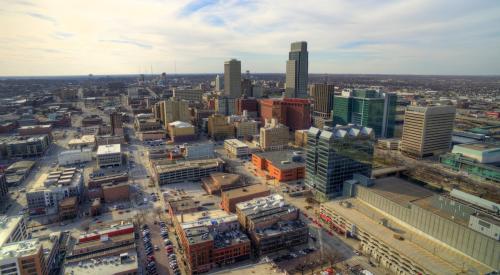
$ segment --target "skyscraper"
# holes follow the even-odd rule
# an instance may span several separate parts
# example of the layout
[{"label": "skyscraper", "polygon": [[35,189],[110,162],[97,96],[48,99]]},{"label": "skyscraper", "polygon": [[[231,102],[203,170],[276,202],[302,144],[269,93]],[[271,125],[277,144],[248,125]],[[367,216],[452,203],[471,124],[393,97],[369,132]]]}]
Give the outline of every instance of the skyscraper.
[{"label": "skyscraper", "polygon": [[219,75],[217,75],[215,81],[215,90],[218,91],[222,91],[224,88],[224,81],[223,77],[222,77]]},{"label": "skyscraper", "polygon": [[422,158],[441,154],[449,150],[451,141],[451,137],[455,115],[455,107],[451,106],[431,106],[427,107],[413,106],[408,106],[405,112],[405,116],[403,128],[403,133],[401,143],[401,151],[405,154],[417,158]]},{"label": "skyscraper", "polygon": [[311,88],[311,95],[314,101],[313,116],[319,116],[323,118],[328,118],[331,116],[331,112],[333,108],[334,100],[334,84],[320,83],[322,84],[313,84]]},{"label": "skyscraper", "polygon": [[122,114],[117,112],[114,112],[110,114],[111,132],[112,135],[114,136],[118,136],[123,135],[123,119]]},{"label": "skyscraper", "polygon": [[228,97],[233,98],[237,98],[241,96],[241,61],[234,59],[224,62],[224,94]]},{"label": "skyscraper", "polygon": [[307,98],[308,72],[308,59],[307,42],[303,41],[298,42],[293,42],[291,45],[291,49],[289,53],[289,59],[286,64],[286,81],[285,96],[291,98]]},{"label": "skyscraper", "polygon": [[355,90],[344,90],[340,96],[334,96],[333,113],[333,125],[337,124],[344,125],[350,123],[362,126],[373,128],[377,137],[393,137],[394,133],[397,95],[393,93],[387,93],[376,90],[366,89],[357,89]]},{"label": "skyscraper", "polygon": [[317,198],[322,201],[341,195],[344,181],[352,179],[354,174],[358,173],[368,177],[371,177],[371,172],[373,152],[373,131],[371,128],[354,126],[338,126],[330,130],[323,130],[313,127],[310,128],[307,134],[306,167],[306,173],[305,184],[312,189]]}]

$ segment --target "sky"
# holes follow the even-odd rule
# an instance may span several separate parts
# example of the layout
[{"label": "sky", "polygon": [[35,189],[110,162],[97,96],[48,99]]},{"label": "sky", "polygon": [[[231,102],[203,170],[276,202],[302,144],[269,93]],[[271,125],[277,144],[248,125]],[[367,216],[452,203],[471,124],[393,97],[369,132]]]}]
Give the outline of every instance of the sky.
[{"label": "sky", "polygon": [[0,11],[0,76],[68,75],[162,73],[221,73],[225,59],[236,58],[242,60],[242,70],[254,73],[284,73],[291,41],[308,41],[309,73],[409,74],[459,74],[463,75],[500,74],[500,0],[310,0],[306,1],[294,0],[193,0],[189,1],[171,0],[1,0]]}]

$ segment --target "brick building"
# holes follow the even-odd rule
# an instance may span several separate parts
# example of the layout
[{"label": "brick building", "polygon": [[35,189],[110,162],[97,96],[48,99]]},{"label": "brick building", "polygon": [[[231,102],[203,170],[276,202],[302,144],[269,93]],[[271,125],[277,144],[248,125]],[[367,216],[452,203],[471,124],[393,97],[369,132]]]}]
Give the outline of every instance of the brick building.
[{"label": "brick building", "polygon": [[277,119],[278,122],[287,126],[292,130],[307,129],[311,127],[311,105],[309,100],[296,98],[286,98],[281,100],[273,99],[266,99],[260,100],[260,116],[262,121],[269,120],[273,118]]},{"label": "brick building", "polygon": [[252,162],[254,166],[259,170],[267,171],[269,176],[281,182],[292,181],[302,179],[305,177],[305,162],[301,151],[294,152],[280,151],[273,151],[269,152],[256,153],[252,154]]},{"label": "brick building", "polygon": [[255,184],[222,192],[221,195],[222,199],[221,204],[221,208],[228,212],[236,212],[236,204],[242,202],[254,199],[255,198],[267,196],[270,194],[270,190],[264,185],[259,184]]}]

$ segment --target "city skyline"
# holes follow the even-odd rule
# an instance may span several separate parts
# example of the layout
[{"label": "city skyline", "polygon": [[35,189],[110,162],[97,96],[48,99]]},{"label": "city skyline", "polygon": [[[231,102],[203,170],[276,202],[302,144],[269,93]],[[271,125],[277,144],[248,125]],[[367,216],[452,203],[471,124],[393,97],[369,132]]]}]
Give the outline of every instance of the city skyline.
[{"label": "city skyline", "polygon": [[320,1],[290,5],[288,1],[217,1],[213,0],[183,1],[107,1],[98,5],[90,5],[85,1],[44,1],[13,0],[5,2],[0,10],[0,21],[4,27],[0,32],[1,45],[0,50],[0,76],[119,74],[160,73],[221,73],[224,60],[235,58],[242,61],[242,71],[261,73],[284,73],[290,43],[296,41],[308,41],[310,73],[385,74],[491,75],[500,74],[499,53],[497,47],[500,43],[500,5],[493,1],[458,2],[454,1],[363,1],[355,3],[348,1]]}]

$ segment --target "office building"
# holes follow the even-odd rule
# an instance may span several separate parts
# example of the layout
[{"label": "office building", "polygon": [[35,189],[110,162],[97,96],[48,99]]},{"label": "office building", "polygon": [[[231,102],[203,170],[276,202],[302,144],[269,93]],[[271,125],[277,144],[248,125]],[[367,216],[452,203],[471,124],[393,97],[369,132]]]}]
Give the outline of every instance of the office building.
[{"label": "office building", "polygon": [[266,119],[276,119],[280,123],[285,125],[291,129],[292,131],[311,128],[311,106],[310,101],[306,99],[290,98],[286,98],[284,99],[266,99],[260,100],[260,115],[262,122]]},{"label": "office building", "polygon": [[221,208],[227,212],[232,212],[233,214],[236,210],[236,204],[241,202],[248,201],[260,197],[264,197],[270,195],[270,190],[265,185],[261,184],[255,184],[221,192],[221,197],[222,199],[221,204]]},{"label": "office building", "polygon": [[167,130],[172,142],[182,142],[191,141],[196,139],[195,127],[192,125],[186,122],[179,121],[175,121],[168,124],[168,126]]},{"label": "office building", "polygon": [[254,199],[249,201],[238,203],[236,206],[236,212],[240,223],[243,230],[249,234],[255,252],[258,256],[270,253],[285,249],[291,249],[295,246],[307,244],[308,240],[308,226],[299,219],[299,209],[291,205],[286,203],[281,195],[275,194],[268,196]]},{"label": "office building", "polygon": [[455,107],[451,106],[430,106],[426,107],[414,106],[408,106],[406,110],[403,129],[403,133],[401,141],[401,152],[406,155],[416,158],[423,158],[441,154],[446,152],[450,149],[451,139],[455,115]]},{"label": "office building", "polygon": [[50,145],[51,140],[48,135],[38,135],[34,136],[6,136],[0,137],[0,156],[7,159],[12,158],[22,158],[39,157],[43,155]]},{"label": "office building", "polygon": [[341,195],[343,182],[352,178],[356,172],[370,178],[373,154],[373,140],[374,136],[372,128],[352,126],[339,126],[328,130],[322,130],[312,127],[308,130],[306,157],[306,175],[305,182],[308,187],[312,189],[317,198],[321,201],[326,200]]},{"label": "office building", "polygon": [[95,135],[83,135],[79,138],[77,138],[71,139],[68,143],[68,147],[71,149],[78,149],[89,148],[93,151],[96,145],[96,140]]},{"label": "office building", "polygon": [[71,150],[66,150],[59,153],[58,158],[58,163],[63,166],[84,163],[92,161],[92,149],[88,148],[81,148],[83,149]]},{"label": "office building", "polygon": [[143,131],[160,130],[162,127],[161,123],[153,117],[149,116],[153,114],[140,114],[135,116],[134,123],[134,127],[136,131]]},{"label": "office building", "polygon": [[25,218],[21,215],[17,215],[11,216],[0,215],[0,247],[7,243],[17,242],[23,240],[28,239],[29,235],[27,231],[27,226]]},{"label": "office building", "polygon": [[219,92],[224,90],[224,78],[219,75],[217,75],[215,81],[215,91]]},{"label": "office building", "polygon": [[167,184],[186,181],[200,181],[202,178],[207,177],[212,173],[217,172],[222,172],[224,165],[224,161],[220,159],[216,158],[217,159],[193,160],[176,163],[164,164],[158,164],[153,167],[155,174],[155,180],[160,184]]},{"label": "office building", "polygon": [[202,102],[202,99],[204,91],[200,89],[193,89],[177,88],[173,88],[173,97],[177,100],[183,100],[191,102]]},{"label": "office building", "polygon": [[203,143],[199,143],[185,144],[183,145],[184,149],[184,157],[188,160],[202,159],[213,158],[214,156],[214,143],[210,142],[207,142]]},{"label": "office building", "polygon": [[212,139],[217,140],[223,140],[229,138],[233,138],[235,133],[234,126],[228,122],[225,116],[218,114],[214,114],[208,118],[208,134]]},{"label": "office building", "polygon": [[241,187],[243,183],[240,175],[236,174],[226,173],[213,173],[208,177],[202,179],[202,186],[206,191],[209,195],[215,195],[219,194],[224,191],[236,188]]},{"label": "office building", "polygon": [[184,250],[187,260],[188,274],[194,274],[201,273],[210,271],[212,268],[227,265],[250,258],[251,249],[249,239],[244,233],[239,230],[239,226],[236,215],[232,214],[228,214],[220,210],[199,212],[177,215],[175,220],[177,235]]},{"label": "office building", "polygon": [[112,136],[123,136],[124,132],[123,127],[123,117],[121,113],[116,112],[112,112],[110,115],[111,133]]},{"label": "office building", "polygon": [[159,117],[154,117],[161,121],[165,129],[168,128],[168,124],[172,122],[177,121],[190,122],[191,121],[189,110],[189,106],[187,101],[170,99],[170,100],[161,101],[155,104],[159,110]]},{"label": "office building", "polygon": [[303,41],[298,42],[293,42],[291,45],[291,49],[289,53],[289,59],[286,64],[286,79],[285,96],[288,98],[307,98],[308,96],[307,92],[308,82],[308,59],[307,42]]},{"label": "office building", "polygon": [[500,245],[500,218],[498,214],[499,205],[454,189],[450,194],[436,194],[429,190],[396,177],[375,179],[371,184],[353,181],[346,182],[352,191],[349,196],[355,197],[323,203],[320,208],[320,218],[327,224],[325,228],[360,240],[361,250],[375,260],[382,266],[398,274],[455,274],[470,270],[483,275],[499,269]]},{"label": "office building", "polygon": [[311,96],[313,99],[313,115],[318,116],[324,118],[330,118],[334,103],[334,93],[335,87],[333,84],[321,83],[316,83],[311,86]]},{"label": "office building", "polygon": [[241,119],[243,120],[236,121],[235,120],[233,124],[235,128],[236,137],[239,138],[248,138],[253,137],[259,134],[258,129],[258,122],[254,120],[246,119]]},{"label": "office building", "polygon": [[303,179],[305,175],[305,156],[302,151],[297,151],[293,152],[289,151],[270,151],[272,152],[252,153],[252,163],[258,171],[267,171],[269,177],[281,182],[293,181]]},{"label": "office building", "polygon": [[242,95],[241,90],[241,61],[234,59],[224,62],[224,95],[228,97],[233,99],[238,98]]},{"label": "office building", "polygon": [[75,168],[67,168],[60,170],[55,170],[51,172],[43,174],[35,183],[34,187],[26,192],[26,198],[30,215],[53,214],[57,214],[61,203],[67,198],[72,197],[76,197],[79,202],[84,191],[83,176],[82,171],[78,170]]},{"label": "office building", "polygon": [[397,94],[382,92],[378,90],[364,89],[355,89],[353,90],[344,90],[341,95],[334,97],[333,110],[333,125],[343,125],[351,123],[362,126],[369,127],[373,129],[377,137],[389,138],[394,136]]},{"label": "office building", "polygon": [[265,151],[274,150],[280,150],[288,146],[289,136],[289,128],[282,124],[276,123],[278,122],[274,119],[269,120],[271,121],[267,120],[265,126],[260,128],[260,145],[261,149]]},{"label": "office building", "polygon": [[295,143],[294,141],[295,146],[305,148],[305,147],[307,144],[307,139],[308,129],[306,130],[296,130],[295,133]]},{"label": "office building", "polygon": [[224,148],[228,154],[234,157],[238,158],[243,157],[247,157],[249,154],[249,149],[248,145],[241,141],[237,139],[226,139],[224,142]]},{"label": "office building", "polygon": [[38,275],[49,275],[45,261],[44,254],[44,249],[39,240],[37,239],[31,239],[13,243],[5,244],[0,247],[0,274]]},{"label": "office building", "polygon": [[0,206],[4,203],[8,201],[8,198],[9,194],[7,180],[5,175],[4,174],[0,174]]},{"label": "office building", "polygon": [[238,98],[236,101],[236,114],[239,115],[243,115],[244,111],[246,111],[248,117],[252,117],[254,118],[258,117],[259,113],[259,103],[257,99],[255,98]]},{"label": "office building", "polygon": [[109,144],[107,145],[100,145],[97,150],[96,154],[97,164],[99,168],[113,167],[117,167],[122,165],[122,157],[121,144]]},{"label": "office building", "polygon": [[225,96],[218,96],[215,101],[215,112],[219,114],[227,116],[228,115],[235,114],[236,112],[236,104],[237,100],[236,98],[232,98]]}]

